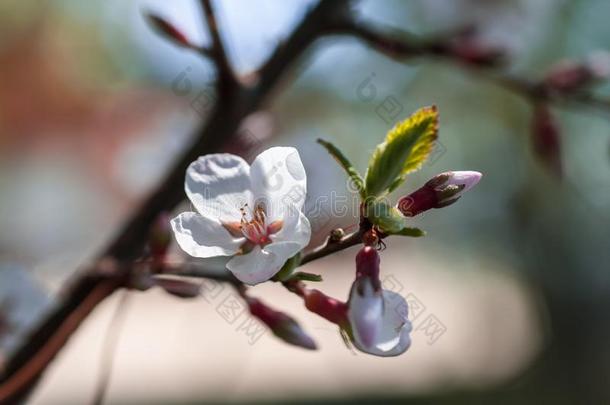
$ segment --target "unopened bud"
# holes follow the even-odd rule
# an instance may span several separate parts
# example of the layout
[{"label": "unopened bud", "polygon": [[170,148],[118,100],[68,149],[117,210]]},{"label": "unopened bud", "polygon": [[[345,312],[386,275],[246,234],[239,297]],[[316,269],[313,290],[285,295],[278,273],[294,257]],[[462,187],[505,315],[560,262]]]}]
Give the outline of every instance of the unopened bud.
[{"label": "unopened bud", "polygon": [[379,330],[380,321],[383,311],[383,302],[381,284],[379,277],[380,258],[378,252],[373,248],[369,246],[365,246],[359,252],[356,257],[356,278],[354,282],[350,293],[348,315],[352,330],[367,347],[373,344]]},{"label": "unopened bud", "polygon": [[486,44],[475,38],[468,36],[457,40],[449,46],[449,53],[454,57],[460,61],[471,65],[491,67],[499,65],[504,61],[506,54],[505,50],[494,45]]},{"label": "unopened bud", "polygon": [[610,55],[606,52],[601,51],[592,54],[583,61],[565,60],[558,63],[549,70],[544,80],[545,85],[550,89],[560,92],[570,92],[583,89],[600,81],[607,79],[610,74]]},{"label": "unopened bud", "polygon": [[333,242],[337,242],[341,240],[345,235],[345,231],[341,228],[336,228],[331,231],[329,237],[329,241]]},{"label": "unopened bud", "polygon": [[433,208],[440,208],[445,207],[454,203],[467,191],[473,187],[480,181],[482,174],[475,171],[457,171],[442,173],[429,180],[424,186],[412,193],[401,198],[396,206],[402,214],[408,217],[412,217]]},{"label": "unopened bud", "polygon": [[547,106],[542,104],[537,106],[534,111],[532,126],[532,139],[533,147],[535,152],[549,169],[557,176],[561,176],[562,172],[561,149],[560,132],[559,127],[553,116]]},{"label": "unopened bud", "polygon": [[290,344],[311,350],[317,349],[316,343],[310,336],[306,334],[297,322],[293,318],[282,312],[274,310],[257,299],[248,297],[247,300],[251,314],[266,324],[277,337]]},{"label": "unopened bud", "polygon": [[569,60],[567,61],[563,61],[553,66],[546,76],[544,82],[547,87],[553,90],[563,92],[570,92],[581,88],[591,83],[593,77],[592,72],[586,64],[575,61]]},{"label": "unopened bud", "polygon": [[195,298],[199,296],[201,292],[201,284],[195,282],[184,280],[172,278],[168,278],[154,277],[154,283],[170,294],[182,298]]},{"label": "unopened bud", "polygon": [[369,278],[375,290],[381,290],[381,283],[379,279],[380,269],[380,256],[376,249],[370,246],[364,246],[358,253],[356,257],[356,279],[363,278]]},{"label": "unopened bud", "polygon": [[193,46],[185,35],[172,24],[160,17],[151,13],[146,13],[145,16],[150,25],[155,29],[161,34],[176,44],[180,46],[191,48]]},{"label": "unopened bud", "polygon": [[347,324],[347,304],[338,300],[328,296],[316,289],[307,289],[303,291],[303,296],[306,308],[310,311],[340,326]]}]

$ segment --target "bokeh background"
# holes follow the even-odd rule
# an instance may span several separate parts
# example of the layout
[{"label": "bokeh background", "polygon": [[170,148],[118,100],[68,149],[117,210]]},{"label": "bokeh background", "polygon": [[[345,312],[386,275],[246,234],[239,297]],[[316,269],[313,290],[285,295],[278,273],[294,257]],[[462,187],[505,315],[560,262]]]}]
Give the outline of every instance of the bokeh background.
[{"label": "bokeh background", "polygon": [[[309,177],[308,210],[319,242],[332,227],[353,225],[355,216],[333,214],[332,206],[353,207],[342,173],[314,140],[320,136],[333,141],[363,170],[371,151],[395,121],[379,107],[390,98],[398,103],[402,119],[421,106],[436,104],[441,112],[440,144],[430,161],[393,196],[415,189],[434,174],[447,170],[477,170],[485,173],[481,184],[455,205],[427,213],[413,222],[429,233],[424,239],[392,239],[381,257],[384,283],[409,298],[414,326],[412,349],[398,358],[377,358],[347,349],[334,326],[304,310],[300,301],[275,285],[257,286],[252,293],[297,317],[321,347],[314,353],[285,345],[268,333],[253,338],[241,328],[248,316],[227,321],[218,309],[232,294],[228,287],[211,283],[203,297],[186,302],[156,290],[130,294],[117,345],[107,396],[108,404],[187,404],[214,402],[383,402],[463,404],[494,403],[610,404],[610,225],[610,113],[571,109],[553,110],[560,121],[564,175],[561,180],[544,168],[531,149],[531,104],[467,69],[443,61],[414,60],[406,64],[387,59],[351,38],[321,40],[306,55],[267,108],[248,118],[246,126],[254,136],[250,156],[270,145],[298,146]],[[196,44],[209,41],[195,0],[22,1],[5,0],[0,5],[0,354],[6,358],[53,304],[64,283],[106,243],[121,222],[156,183],[209,112],[193,99],[202,96],[214,101],[212,64],[159,38],[144,21],[141,11],[152,10],[178,25]],[[362,1],[357,7],[365,20],[426,35],[476,22],[485,40],[509,48],[509,71],[536,79],[560,58],[581,58],[610,46],[610,3],[603,0],[414,0],[408,1]],[[308,0],[215,1],[231,61],[242,74],[258,67],[313,3]],[[94,312],[52,364],[29,401],[34,404],[82,404],[91,401],[105,353],[102,343],[120,298],[116,293]],[[320,288],[343,300],[353,277],[354,250],[349,250],[307,266],[306,270],[324,275]]]}]

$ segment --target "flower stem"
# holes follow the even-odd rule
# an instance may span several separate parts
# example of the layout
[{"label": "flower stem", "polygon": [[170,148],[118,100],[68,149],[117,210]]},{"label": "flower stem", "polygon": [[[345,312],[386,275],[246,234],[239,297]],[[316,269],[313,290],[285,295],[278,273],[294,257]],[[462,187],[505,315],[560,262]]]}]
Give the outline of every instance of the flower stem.
[{"label": "flower stem", "polygon": [[362,242],[363,230],[359,230],[357,231],[345,236],[338,241],[328,241],[323,245],[304,255],[300,261],[300,265],[303,265],[315,260],[319,259],[358,244]]}]

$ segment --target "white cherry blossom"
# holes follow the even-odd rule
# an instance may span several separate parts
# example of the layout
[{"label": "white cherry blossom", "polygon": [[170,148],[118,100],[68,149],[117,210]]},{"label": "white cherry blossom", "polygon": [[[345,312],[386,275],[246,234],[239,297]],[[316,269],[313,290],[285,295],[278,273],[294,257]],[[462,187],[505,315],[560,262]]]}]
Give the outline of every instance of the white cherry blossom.
[{"label": "white cherry blossom", "polygon": [[380,259],[378,251],[370,246],[363,246],[356,256],[356,278],[352,286],[348,302],[346,315],[354,346],[363,352],[379,356],[395,356],[401,354],[407,350],[411,343],[410,334],[412,327],[408,319],[408,307],[405,299],[401,296],[388,290],[383,290],[379,276],[380,272]]},{"label": "white cherry blossom", "polygon": [[230,154],[212,154],[201,157],[190,165],[186,172],[185,191],[196,211],[182,213],[171,221],[173,231],[180,247],[191,256],[202,258],[218,256],[233,256],[226,266],[240,281],[252,285],[267,281],[277,273],[288,259],[300,251],[308,244],[311,234],[310,222],[302,212],[306,194],[306,174],[297,150],[291,147],[273,147],[259,154],[250,166],[241,157]]},{"label": "white cherry blossom", "polygon": [[[377,319],[377,324],[372,330],[374,331],[373,335],[369,340],[363,339],[362,334],[355,331],[353,327],[353,344],[359,350],[366,353],[378,356],[385,357],[397,356],[405,352],[411,346],[411,340],[410,333],[412,330],[412,324],[407,318],[408,312],[406,300],[398,294],[388,290],[383,290],[381,296],[377,296],[373,295],[373,290],[368,290],[370,295],[355,302],[350,301],[348,313],[350,320],[357,316],[359,312],[367,312],[373,314],[380,314]],[[361,305],[366,302],[367,305]]]}]

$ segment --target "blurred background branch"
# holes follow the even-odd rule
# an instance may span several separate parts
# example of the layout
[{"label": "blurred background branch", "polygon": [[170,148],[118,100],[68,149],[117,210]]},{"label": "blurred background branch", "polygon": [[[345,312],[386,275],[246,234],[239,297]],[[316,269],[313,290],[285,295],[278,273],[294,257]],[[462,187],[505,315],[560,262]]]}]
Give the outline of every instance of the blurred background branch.
[{"label": "blurred background branch", "polygon": [[[437,58],[455,62],[473,71],[480,77],[493,82],[533,103],[547,103],[601,110],[606,116],[610,115],[610,99],[597,96],[588,91],[584,86],[590,83],[592,73],[580,71],[587,68],[583,65],[575,65],[571,71],[557,72],[573,82],[566,86],[563,80],[559,87],[553,80],[536,79],[510,74],[498,73],[497,68],[502,68],[508,57],[506,50],[499,46],[485,45],[476,38],[476,27],[465,27],[451,32],[424,37],[420,37],[405,31],[384,29],[373,24],[360,21],[353,17],[338,19],[330,30],[337,34],[355,37],[367,44],[373,49],[395,60],[406,61],[416,58]],[[606,65],[603,75],[608,74]],[[553,79],[548,75],[545,79]]]}]

